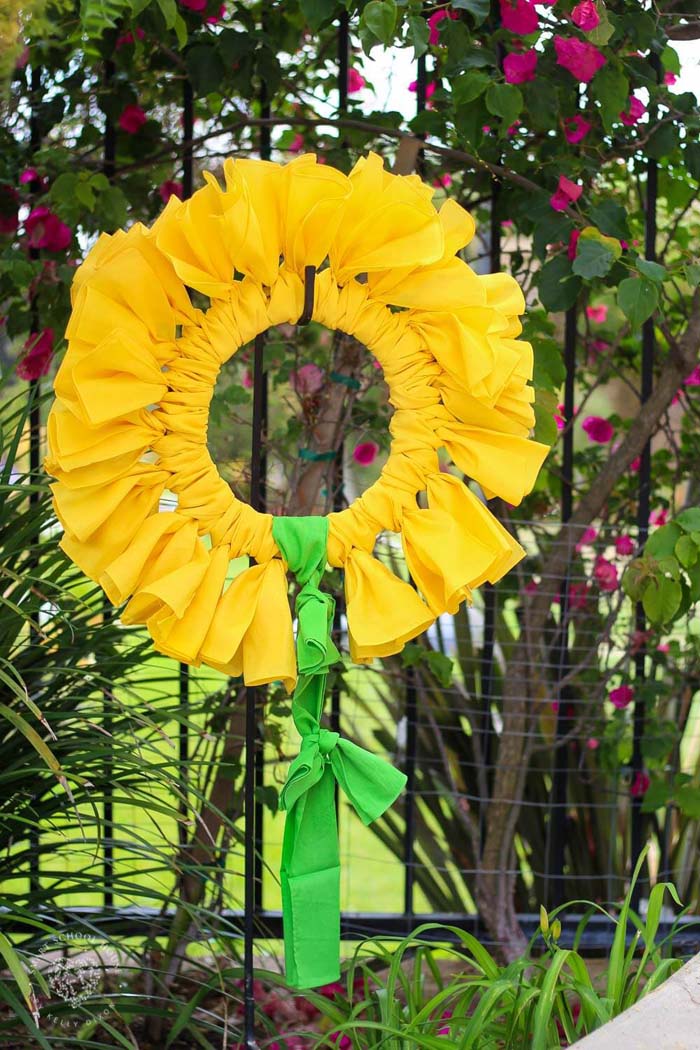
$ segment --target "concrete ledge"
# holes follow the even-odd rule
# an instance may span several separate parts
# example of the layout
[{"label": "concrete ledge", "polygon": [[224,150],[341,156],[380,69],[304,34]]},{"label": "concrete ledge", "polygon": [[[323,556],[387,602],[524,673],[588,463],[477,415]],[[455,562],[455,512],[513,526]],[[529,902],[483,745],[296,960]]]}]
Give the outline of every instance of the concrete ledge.
[{"label": "concrete ledge", "polygon": [[700,953],[653,992],[618,1017],[575,1044],[576,1050],[659,1050],[698,1050],[700,1046]]}]

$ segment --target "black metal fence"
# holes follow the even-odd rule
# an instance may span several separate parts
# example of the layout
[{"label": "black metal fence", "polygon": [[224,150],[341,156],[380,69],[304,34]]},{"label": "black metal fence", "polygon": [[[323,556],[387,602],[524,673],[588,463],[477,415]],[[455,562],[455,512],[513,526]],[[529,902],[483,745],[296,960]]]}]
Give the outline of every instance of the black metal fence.
[{"label": "black metal fence", "polygon": [[[262,744],[263,697],[259,690],[249,689],[246,696],[244,868],[244,905],[242,913],[229,913],[244,937],[246,1047],[254,1047],[253,965],[256,936],[281,937],[281,915],[263,907],[264,813],[260,790],[265,784],[266,768]],[[352,939],[372,935],[403,934],[422,921],[448,921],[483,935],[477,914],[422,912],[416,905],[416,876],[420,862],[416,855],[417,779],[420,734],[426,728],[418,712],[418,694],[414,677],[410,671],[404,676],[402,703],[406,727],[403,766],[409,781],[403,804],[403,900],[401,909],[391,914],[345,914],[342,920],[342,937]],[[532,803],[547,809],[547,838],[541,864],[548,907],[562,901],[566,879],[567,810],[573,779],[581,774],[570,765],[568,745],[572,723],[571,698],[565,683],[573,658],[568,646],[570,576],[562,580],[560,593],[561,625],[555,656],[557,682],[555,739],[547,758],[550,764],[551,786],[549,797]],[[258,509],[265,509],[267,494],[266,436],[268,417],[268,384],[265,361],[265,332],[255,339],[253,420],[251,450],[251,503]],[[485,769],[492,768],[492,745],[496,731],[489,710],[498,656],[495,628],[500,588],[487,586],[483,590],[483,642],[480,655],[481,717],[479,732]],[[565,426],[562,443],[561,522],[567,522],[572,512],[574,473],[574,385],[577,354],[577,319],[574,307],[566,313],[563,352],[566,369],[563,415]],[[194,103],[191,85],[184,80],[182,103],[182,180],[185,197],[192,193],[195,179]],[[337,27],[337,115],[340,121],[346,113],[350,38],[348,20],[344,14]],[[103,921],[111,928],[131,933],[153,928],[154,916],[113,908],[113,893],[105,893]],[[504,193],[497,181],[493,184],[488,254],[491,271],[501,270],[501,222]],[[639,538],[646,536],[650,507],[651,463],[649,444],[640,459],[637,525]],[[657,164],[649,160],[646,187],[646,258],[655,259]],[[655,333],[652,319],[644,323],[640,400],[647,400],[652,389]],[[259,101],[260,109],[258,151],[263,159],[271,156],[272,101],[263,88]],[[36,381],[31,388],[31,470],[39,471],[42,422],[39,413],[39,390]],[[645,728],[644,700],[638,698],[634,709],[632,775],[643,771],[642,744]],[[608,944],[612,930],[604,920],[596,919],[588,926],[582,941],[583,951],[598,952]],[[631,800],[631,857],[633,865],[642,848],[644,827],[640,796]],[[104,172],[111,180],[115,175],[115,128],[108,119],[104,131]],[[425,57],[417,61],[417,112],[425,109],[428,69]],[[336,458],[334,506],[343,507],[342,446]],[[344,701],[337,686],[332,695],[331,724],[338,729]],[[643,643],[635,655],[636,678],[641,681],[647,672],[648,660]],[[190,681],[188,668],[182,665],[179,677],[180,702],[186,707]],[[179,756],[183,771],[188,767],[188,730],[180,727]],[[115,861],[107,838],[104,849],[105,874],[108,886]],[[526,935],[535,931],[539,919],[531,913],[520,916]],[[41,94],[41,71],[35,70],[31,79],[35,100]],[[645,627],[643,610],[637,607],[633,627],[640,632]],[[571,943],[574,926],[564,923],[562,944]],[[103,71],[107,89],[115,70],[109,62]],[[107,797],[103,814],[107,823],[111,821],[111,800]],[[38,148],[36,121],[32,121],[32,147]],[[35,886],[40,874],[35,868],[30,875]],[[668,870],[667,858],[661,858],[661,870]],[[100,922],[99,916],[91,910],[92,922]],[[436,147],[426,142],[425,152]],[[341,609],[335,626],[340,629]]]}]

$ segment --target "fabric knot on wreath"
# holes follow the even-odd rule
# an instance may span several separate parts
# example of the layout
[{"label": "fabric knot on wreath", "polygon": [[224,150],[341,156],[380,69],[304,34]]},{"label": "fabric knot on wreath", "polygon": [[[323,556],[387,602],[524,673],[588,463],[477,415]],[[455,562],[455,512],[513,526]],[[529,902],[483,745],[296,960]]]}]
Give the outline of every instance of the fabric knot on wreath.
[{"label": "fabric knot on wreath", "polygon": [[[339,917],[334,797],[336,781],[367,823],[394,801],[405,781],[401,772],[320,726],[327,669],[340,657],[328,633],[335,603],[318,588],[327,563],[344,571],[350,658],[361,663],[398,652],[443,613],[453,613],[484,581],[495,582],[523,557],[522,548],[464,482],[439,468],[439,448],[485,492],[516,506],[531,489],[549,448],[528,437],[533,424],[532,346],[519,338],[524,301],[517,283],[506,274],[477,275],[457,254],[475,234],[472,216],[450,199],[436,211],[431,190],[416,176],[393,176],[372,153],[345,175],[305,154],[286,166],[255,160],[226,160],[224,189],[213,177],[185,203],[173,197],[150,229],[137,223],[126,232],[102,235],[74,276],[67,352],[55,381],[56,399],[49,414],[47,471],[56,479],[52,489],[65,552],[122,610],[123,623],[146,625],[157,650],[192,665],[206,664],[253,686],[279,681],[293,694],[293,715],[303,741],[281,798],[288,812],[282,872],[288,975],[298,985],[323,983],[337,976]],[[353,336],[371,350],[384,371],[392,407],[390,454],[378,481],[348,508],[322,518],[272,518],[237,499],[211,460],[206,443],[209,406],[220,368],[239,348],[273,325],[297,322],[304,312],[306,268],[315,269],[312,319]],[[414,588],[373,556],[376,538],[386,530],[399,533]],[[288,594],[287,567],[300,584],[296,653]],[[319,937],[300,918],[318,908],[325,899],[324,923],[335,932]],[[235,575],[231,563],[243,555],[256,561]],[[191,290],[209,298],[206,311],[192,306]],[[322,826],[323,849],[307,829]],[[176,509],[162,508],[166,492]]]}]

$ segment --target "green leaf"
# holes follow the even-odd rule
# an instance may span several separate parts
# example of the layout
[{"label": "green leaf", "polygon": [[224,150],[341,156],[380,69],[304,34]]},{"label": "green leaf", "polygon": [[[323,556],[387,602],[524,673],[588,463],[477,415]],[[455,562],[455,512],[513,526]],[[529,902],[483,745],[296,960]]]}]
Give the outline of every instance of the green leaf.
[{"label": "green leaf", "polygon": [[675,793],[675,799],[683,814],[694,820],[700,819],[700,788],[687,784],[678,788]]},{"label": "green leaf", "polygon": [[461,74],[452,81],[452,94],[456,107],[471,102],[483,94],[491,82],[489,75],[481,71],[472,70],[466,73]]},{"label": "green leaf", "polygon": [[453,677],[453,660],[443,653],[435,650],[429,650],[427,653],[427,663],[431,671],[443,688],[448,688],[452,685]]},{"label": "green leaf", "polygon": [[594,98],[599,102],[603,124],[606,130],[610,131],[615,123],[619,121],[619,113],[626,108],[630,92],[628,79],[621,70],[609,61],[594,77],[591,83],[591,88]]},{"label": "green leaf", "polygon": [[412,15],[408,17],[409,38],[414,48],[414,61],[427,51],[429,45],[430,29],[426,19],[421,16]]},{"label": "green leaf", "polygon": [[474,20],[475,26],[479,26],[484,21],[488,15],[490,10],[490,0],[452,0],[451,7],[458,10],[464,10],[471,14]]},{"label": "green leaf", "polygon": [[675,554],[681,564],[685,568],[690,568],[698,561],[698,548],[689,535],[684,535],[680,537],[675,546]]},{"label": "green leaf", "polygon": [[558,124],[560,105],[558,94],[552,83],[544,77],[537,77],[534,81],[526,82],[523,86],[525,94],[528,122],[535,130],[546,131],[556,128]]},{"label": "green leaf", "polygon": [[682,594],[680,583],[666,577],[661,577],[656,580],[651,580],[642,597],[642,604],[645,614],[652,623],[659,625],[667,623],[672,619],[681,604]]},{"label": "green leaf", "polygon": [[336,0],[300,0],[300,8],[307,24],[311,30],[316,31],[321,27],[323,23],[331,19],[337,9],[337,5]]},{"label": "green leaf", "polygon": [[558,432],[554,418],[558,400],[557,396],[548,390],[537,389],[535,395],[536,399],[534,404],[535,426],[535,439],[547,445],[553,445],[556,440]]},{"label": "green leaf", "polygon": [[565,254],[561,253],[553,258],[542,267],[538,280],[538,292],[541,303],[548,310],[555,312],[563,311],[574,305],[581,288],[581,278],[572,274],[571,264]]},{"label": "green leaf", "polygon": [[195,96],[204,96],[219,87],[225,75],[224,64],[216,46],[212,44],[198,44],[186,50],[185,59],[186,65]]},{"label": "green leaf", "polygon": [[644,549],[645,553],[651,555],[656,558],[662,558],[674,554],[675,546],[682,533],[678,524],[672,522],[657,529],[649,538],[646,542]]},{"label": "green leaf", "polygon": [[640,258],[636,261],[636,266],[639,272],[652,281],[658,282],[662,282],[667,275],[665,267],[657,263]]},{"label": "green leaf", "polygon": [[675,523],[687,532],[696,533],[700,532],[700,507],[690,507],[680,512],[675,518]]},{"label": "green leaf", "polygon": [[685,273],[688,283],[694,288],[700,284],[700,264],[688,264],[685,268]]},{"label": "green leaf", "polygon": [[394,0],[370,0],[362,14],[361,21],[374,36],[387,47],[393,43],[397,17],[397,9]]},{"label": "green leaf", "polygon": [[680,137],[678,128],[672,124],[666,123],[656,128],[646,144],[645,150],[646,154],[654,159],[661,159],[670,155],[680,144]]},{"label": "green leaf", "polygon": [[167,29],[174,28],[178,12],[175,0],[157,0],[157,4],[164,18],[165,24]]},{"label": "green leaf", "polygon": [[492,83],[486,93],[486,104],[488,111],[501,118],[507,126],[511,126],[522,110],[524,103],[522,92],[515,85],[502,83]]},{"label": "green leaf", "polygon": [[629,232],[627,221],[627,210],[620,204],[612,200],[606,200],[591,206],[589,213],[592,223],[604,234],[621,239],[629,239]]},{"label": "green leaf", "polygon": [[619,306],[634,328],[641,326],[653,313],[658,304],[659,295],[657,285],[643,276],[639,278],[626,278],[619,284],[617,301]]},{"label": "green leaf", "polygon": [[594,29],[586,33],[586,37],[588,41],[598,47],[604,46],[609,42],[615,31],[615,24],[610,18],[606,9],[603,5],[599,5],[598,9],[600,17],[600,22]]},{"label": "green leaf", "polygon": [[533,385],[537,388],[550,390],[551,392],[558,393],[565,379],[566,373],[562,351],[557,342],[551,339],[535,338],[532,343],[534,352]]},{"label": "green leaf", "polygon": [[590,280],[596,277],[603,277],[609,272],[615,260],[615,256],[608,245],[597,240],[581,237],[578,243],[576,256],[572,267],[573,273]]},{"label": "green leaf", "polygon": [[691,176],[695,181],[700,182],[700,142],[694,141],[690,141],[686,145],[682,155],[687,170]]},{"label": "green leaf", "polygon": [[667,44],[661,53],[660,58],[661,63],[664,70],[679,75],[681,71],[679,55],[673,47]]}]

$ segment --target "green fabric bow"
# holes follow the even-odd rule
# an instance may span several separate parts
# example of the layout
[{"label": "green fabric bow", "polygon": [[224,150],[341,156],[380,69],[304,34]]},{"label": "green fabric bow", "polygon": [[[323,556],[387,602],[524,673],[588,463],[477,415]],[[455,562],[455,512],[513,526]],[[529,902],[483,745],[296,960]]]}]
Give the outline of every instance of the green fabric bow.
[{"label": "green fabric bow", "polygon": [[292,700],[292,716],[301,737],[300,753],[292,762],[279,804],[287,811],[282,852],[281,877],[286,973],[289,983],[298,988],[316,987],[339,979],[340,913],[340,870],[335,798],[336,780],[365,824],[371,823],[393,803],[406,783],[405,775],[380,758],[320,726],[328,668],[341,658],[330,636],[335,606],[334,599],[317,588],[326,566],[328,523],[326,517],[273,517],[273,537],[301,588],[296,598],[298,681]]}]

